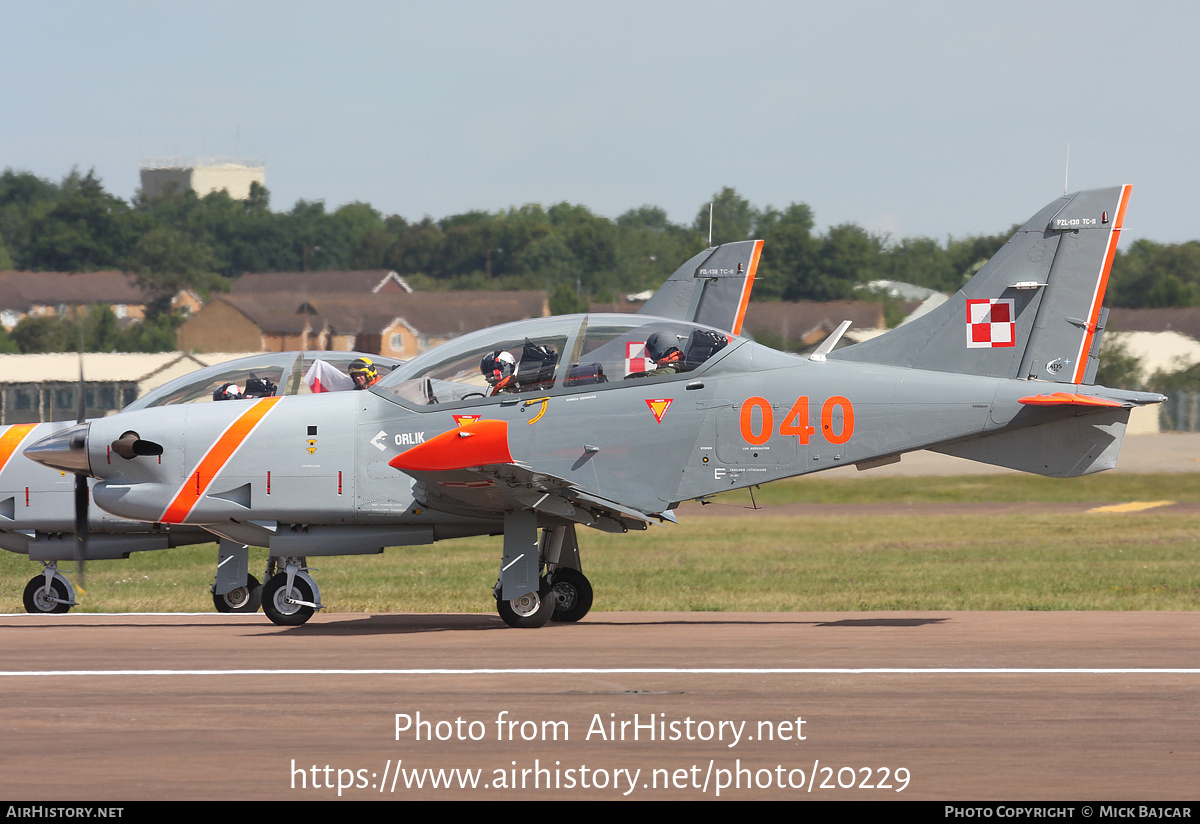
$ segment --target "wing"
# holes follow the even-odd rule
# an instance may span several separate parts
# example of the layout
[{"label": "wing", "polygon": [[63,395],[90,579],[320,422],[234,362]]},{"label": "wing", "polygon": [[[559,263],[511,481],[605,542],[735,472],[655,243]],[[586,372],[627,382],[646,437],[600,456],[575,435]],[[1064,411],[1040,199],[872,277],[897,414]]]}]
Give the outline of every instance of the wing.
[{"label": "wing", "polygon": [[529,510],[567,521],[611,532],[645,529],[650,522],[675,519],[668,513],[645,513],[601,497],[555,475],[535,471],[513,459],[508,449],[507,422],[498,420],[480,420],[443,433],[396,456],[388,464],[417,480],[414,492],[416,499],[431,508],[474,515]]}]

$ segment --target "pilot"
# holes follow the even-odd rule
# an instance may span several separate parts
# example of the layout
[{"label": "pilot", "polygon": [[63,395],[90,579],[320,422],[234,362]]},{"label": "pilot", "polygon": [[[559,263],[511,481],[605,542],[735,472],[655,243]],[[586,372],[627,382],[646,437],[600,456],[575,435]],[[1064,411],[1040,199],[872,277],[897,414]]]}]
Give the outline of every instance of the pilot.
[{"label": "pilot", "polygon": [[668,375],[684,371],[684,360],[683,355],[677,345],[678,340],[677,336],[662,332],[655,332],[648,337],[645,343],[645,350],[648,358],[655,363],[656,368],[644,373],[645,376]]},{"label": "pilot", "polygon": [[372,360],[366,357],[357,359],[350,363],[348,374],[354,382],[354,390],[363,390],[378,382],[380,378]]},{"label": "pilot", "polygon": [[517,388],[515,379],[516,365],[516,360],[513,355],[506,351],[498,349],[484,356],[480,364],[480,370],[492,389],[490,395],[516,392]]},{"label": "pilot", "polygon": [[214,401],[241,399],[246,397],[236,383],[223,383],[214,390],[212,397]]}]

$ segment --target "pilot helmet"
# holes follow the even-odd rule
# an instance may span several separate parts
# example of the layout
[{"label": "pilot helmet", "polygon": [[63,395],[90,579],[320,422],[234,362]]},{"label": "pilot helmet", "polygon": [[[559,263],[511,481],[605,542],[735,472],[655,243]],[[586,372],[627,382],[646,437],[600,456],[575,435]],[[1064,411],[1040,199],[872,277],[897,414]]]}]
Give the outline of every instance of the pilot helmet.
[{"label": "pilot helmet", "polygon": [[514,374],[516,367],[516,361],[513,355],[506,351],[497,349],[487,355],[481,360],[480,369],[489,384],[495,385],[505,378]]},{"label": "pilot helmet", "polygon": [[247,379],[244,391],[244,397],[251,398],[261,398],[274,396],[277,390],[278,386],[267,378],[251,377]]},{"label": "pilot helmet", "polygon": [[371,359],[363,357],[352,361],[349,367],[349,375],[352,379],[359,375],[365,376],[368,385],[378,379],[378,374],[375,367]]},{"label": "pilot helmet", "polygon": [[212,396],[214,401],[241,399],[245,396],[236,383],[223,383],[215,389]]},{"label": "pilot helmet", "polygon": [[654,332],[647,339],[644,346],[649,359],[657,363],[670,355],[673,351],[678,352],[677,337],[671,334],[660,332]]}]

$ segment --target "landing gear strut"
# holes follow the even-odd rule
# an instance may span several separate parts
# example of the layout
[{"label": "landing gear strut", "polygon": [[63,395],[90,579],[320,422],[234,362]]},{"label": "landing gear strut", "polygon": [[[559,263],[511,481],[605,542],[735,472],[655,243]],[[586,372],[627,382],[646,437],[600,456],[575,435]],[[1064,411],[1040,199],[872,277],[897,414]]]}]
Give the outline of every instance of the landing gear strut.
[{"label": "landing gear strut", "polygon": [[27,613],[40,614],[66,614],[72,606],[76,605],[74,589],[70,582],[57,571],[57,564],[52,562],[45,564],[44,573],[35,576],[28,582],[23,595],[23,603]]},{"label": "landing gear strut", "polygon": [[500,579],[494,591],[498,613],[505,623],[514,628],[534,628],[543,626],[552,620],[566,623],[579,621],[587,614],[593,603],[593,588],[580,569],[578,545],[573,524],[545,527],[538,542],[536,514],[527,512],[510,512],[505,515],[504,550]]},{"label": "landing gear strut", "polygon": [[219,554],[216,577],[211,589],[215,609],[220,613],[253,613],[259,610],[262,599],[262,587],[258,579],[248,573],[249,547],[223,538],[219,541]]}]

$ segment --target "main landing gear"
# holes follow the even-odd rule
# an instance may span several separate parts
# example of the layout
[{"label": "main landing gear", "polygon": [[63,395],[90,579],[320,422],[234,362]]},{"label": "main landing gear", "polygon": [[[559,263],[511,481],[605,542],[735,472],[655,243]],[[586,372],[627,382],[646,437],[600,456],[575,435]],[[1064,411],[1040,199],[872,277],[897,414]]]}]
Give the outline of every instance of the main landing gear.
[{"label": "main landing gear", "polygon": [[536,628],[544,626],[551,620],[556,602],[552,594],[552,589],[547,579],[543,577],[537,591],[529,592],[510,600],[497,599],[497,610],[500,617],[508,626],[516,628]]},{"label": "main landing gear", "polygon": [[248,573],[249,550],[246,545],[233,542],[222,538],[219,543],[219,556],[216,576],[211,589],[215,609],[220,613],[253,613],[259,610],[262,600],[262,586],[258,579]]},{"label": "main landing gear", "polygon": [[[593,588],[580,569],[578,546],[573,525],[543,528],[541,542],[536,542],[536,522],[532,513],[508,513],[505,522],[505,550],[500,577],[494,591],[499,616],[508,626],[516,628],[535,628],[544,626],[552,620],[565,623],[577,622],[587,614],[593,602]],[[509,584],[514,597],[505,598],[506,575],[510,576]],[[524,586],[515,586],[512,578],[522,582]],[[537,580],[537,588],[533,589],[531,580]]]},{"label": "main landing gear", "polygon": [[213,596],[214,606],[219,613],[241,614],[256,613],[262,605],[262,585],[256,577],[248,574],[243,584],[222,595],[217,594],[214,589]]},{"label": "main landing gear", "polygon": [[[262,610],[273,623],[284,626],[298,626],[307,622],[317,609],[322,609],[319,587],[314,579],[308,574],[305,559],[293,557],[282,559],[273,557],[268,560],[267,574],[268,579],[262,588]],[[281,561],[283,569],[277,572]]]},{"label": "main landing gear", "polygon": [[587,614],[593,602],[593,590],[589,581],[580,570],[567,567],[558,567],[550,576],[552,593],[555,600],[555,607],[551,620],[563,623],[577,622]]},{"label": "main landing gear", "polygon": [[76,604],[74,589],[70,582],[58,572],[56,562],[45,563],[43,573],[35,576],[28,582],[23,595],[23,603],[27,613],[38,614],[65,614]]}]

